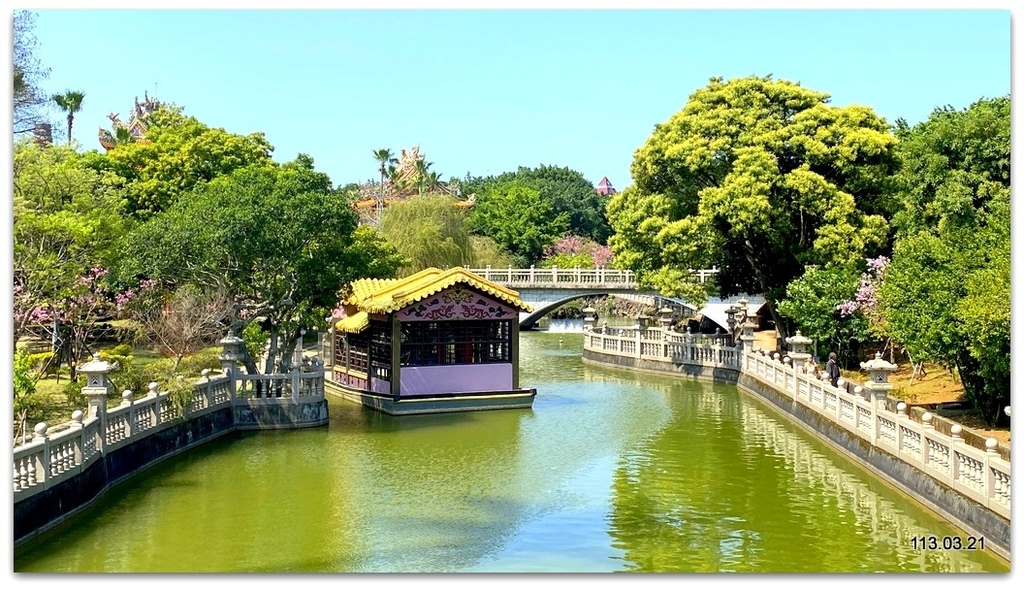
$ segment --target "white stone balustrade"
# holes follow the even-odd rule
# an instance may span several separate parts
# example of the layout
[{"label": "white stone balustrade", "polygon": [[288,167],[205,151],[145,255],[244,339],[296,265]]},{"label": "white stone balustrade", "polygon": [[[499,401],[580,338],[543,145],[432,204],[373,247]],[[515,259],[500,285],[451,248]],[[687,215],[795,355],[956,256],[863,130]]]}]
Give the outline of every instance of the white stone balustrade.
[{"label": "white stone balustrade", "polygon": [[[568,269],[531,267],[527,269],[507,268],[487,268],[467,270],[490,281],[510,286],[542,288],[546,287],[573,288],[638,288],[633,271],[602,268],[591,269],[573,268]],[[691,271],[698,281],[702,283],[712,280],[718,269],[701,269]]]},{"label": "white stone balustrade", "polygon": [[[796,400],[800,404],[822,415],[854,435],[912,465],[948,486],[1006,518],[1010,518],[1011,480],[1010,462],[1000,457],[996,439],[988,439],[985,450],[967,444],[961,436],[962,426],[955,424],[948,435],[936,431],[931,422],[933,417],[927,412],[918,423],[908,416],[906,403],[898,403],[896,413],[886,409],[885,394],[891,387],[886,377],[896,367],[877,358],[862,364],[871,376],[869,381],[848,391],[846,384],[835,387],[802,369],[802,351],[792,355],[789,364],[779,354],[752,350],[747,341],[742,347],[732,347],[725,336],[682,334],[661,327],[633,328],[617,328],[587,325],[584,332],[584,349],[593,352],[668,363],[697,365],[714,368],[733,368],[764,383]],[[803,347],[806,343],[798,339],[797,344]]]},{"label": "white stone balustrade", "polygon": [[[264,383],[270,386],[263,391],[275,391],[278,383],[286,394],[283,399],[262,397],[264,403],[291,404],[300,399],[305,402],[324,399],[324,371],[322,363],[316,362],[285,375],[235,375],[236,383],[225,373],[212,377],[209,371],[194,385],[195,393],[183,409],[176,405],[167,392],[160,392],[157,383],[150,383],[148,395],[135,400],[131,391],[123,391],[121,404],[108,410],[95,399],[90,399],[90,415],[76,409],[70,422],[60,432],[52,432],[44,422],[36,426],[32,440],[25,444],[14,448],[13,473],[14,502],[18,502],[80,473],[103,455],[174,425],[177,419],[202,415],[238,403],[251,403],[250,399],[234,396],[232,391],[250,392],[254,383]],[[100,374],[92,383],[97,392],[93,397],[99,398],[99,388],[106,386],[104,367],[98,364]]]}]

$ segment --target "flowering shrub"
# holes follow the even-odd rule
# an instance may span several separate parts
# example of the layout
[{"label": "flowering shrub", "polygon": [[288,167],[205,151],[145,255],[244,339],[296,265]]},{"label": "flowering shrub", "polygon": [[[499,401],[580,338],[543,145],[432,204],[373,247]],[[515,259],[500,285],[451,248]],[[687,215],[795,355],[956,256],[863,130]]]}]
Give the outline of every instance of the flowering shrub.
[{"label": "flowering shrub", "polygon": [[566,268],[580,267],[585,268],[596,268],[608,266],[612,261],[613,256],[610,248],[602,245],[588,238],[573,235],[569,235],[561,238],[552,245],[545,249],[543,258],[540,264],[541,267],[549,268],[553,267]]},{"label": "flowering shrub", "polygon": [[867,270],[862,274],[859,287],[853,299],[842,301],[836,308],[839,313],[840,317],[848,317],[860,312],[874,324],[878,322],[877,305],[877,289],[881,284],[885,270],[889,263],[889,259],[883,255],[876,258],[867,260]]}]

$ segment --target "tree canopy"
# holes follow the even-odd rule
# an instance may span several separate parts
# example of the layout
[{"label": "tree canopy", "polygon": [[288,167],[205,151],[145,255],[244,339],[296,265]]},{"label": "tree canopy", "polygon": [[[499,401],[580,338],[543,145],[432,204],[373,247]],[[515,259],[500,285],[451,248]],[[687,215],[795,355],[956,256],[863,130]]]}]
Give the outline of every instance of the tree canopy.
[{"label": "tree canopy", "polygon": [[555,215],[565,214],[568,224],[568,231],[576,235],[589,238],[603,245],[612,233],[605,214],[607,198],[598,194],[593,184],[580,173],[567,167],[542,165],[535,168],[520,167],[514,172],[506,172],[496,176],[470,178],[460,183],[463,195],[477,194],[479,204],[485,208],[486,195],[491,191],[513,181],[537,191],[543,201],[549,203]]},{"label": "tree canopy", "polygon": [[806,265],[858,260],[887,246],[888,225],[885,216],[892,207],[886,197],[887,178],[896,170],[895,139],[885,121],[866,106],[831,107],[828,95],[787,81],[774,81],[770,76],[724,80],[717,77],[691,95],[686,105],[666,122],[655,126],[653,134],[637,151],[631,168],[634,184],[610,199],[607,212],[615,233],[609,241],[619,266],[635,269],[641,281],[669,295],[683,295],[699,302],[707,293],[690,278],[689,269],[718,267],[715,287],[722,296],[744,293],[763,293],[781,335],[789,334],[791,328],[775,307],[790,282],[802,274]]},{"label": "tree canopy", "polygon": [[[279,350],[286,359],[301,328],[323,328],[344,287],[356,278],[370,276],[391,277],[397,268],[381,266],[385,261],[396,261],[395,252],[382,242],[356,232],[356,216],[349,202],[334,191],[327,175],[314,171],[308,157],[282,165],[257,164],[238,169],[214,179],[133,231],[122,272],[177,285],[188,283],[206,286],[221,285],[236,303],[238,314],[232,322],[238,335],[250,321],[258,320],[271,337],[271,347],[265,370],[274,371]],[[385,249],[384,256],[364,252],[366,247]]]},{"label": "tree canopy", "polygon": [[97,169],[112,172],[123,179],[121,183],[126,192],[126,213],[141,218],[145,218],[170,207],[182,196],[212,180],[252,164],[270,164],[272,148],[262,132],[245,135],[234,134],[220,128],[211,128],[193,117],[184,115],[179,107],[164,104],[149,115],[145,141],[129,142],[118,145],[105,155],[93,153],[90,164]]},{"label": "tree canopy", "polygon": [[118,243],[124,230],[119,210],[123,193],[104,181],[103,177],[85,165],[83,158],[68,146],[40,146],[26,138],[15,142],[13,165],[13,262],[15,297],[14,337],[15,343],[37,309],[47,309],[47,315],[70,311],[68,307],[84,286],[82,280],[92,269],[104,267],[116,256]]},{"label": "tree canopy", "polygon": [[479,197],[470,214],[470,221],[475,231],[493,239],[505,250],[525,264],[533,264],[541,258],[545,248],[552,244],[568,230],[568,215],[564,213],[556,214],[548,201],[542,198],[539,191],[518,180],[514,180],[496,184]]},{"label": "tree canopy", "polygon": [[30,133],[34,130],[36,124],[46,122],[46,108],[50,98],[42,92],[40,86],[49,74],[49,70],[42,65],[36,55],[37,43],[34,32],[36,14],[27,10],[16,10],[13,16],[13,48],[12,59],[13,81],[12,91],[13,97],[13,131],[15,135]]},{"label": "tree canopy", "polygon": [[471,266],[473,262],[473,248],[464,210],[457,206],[453,198],[442,195],[420,195],[391,205],[384,211],[381,233],[389,242],[395,245],[400,253],[408,259],[399,274],[408,275],[430,267],[445,268],[460,266]]},{"label": "tree canopy", "polygon": [[1011,249],[1010,188],[1010,122],[1009,97],[978,101],[963,111],[940,107],[927,120],[911,128],[900,128],[902,169],[897,192],[903,209],[896,219],[898,233],[891,264],[886,270],[879,294],[879,307],[890,335],[917,359],[938,362],[958,370],[967,396],[988,423],[1006,419],[1001,412],[1010,397],[1010,253]]}]

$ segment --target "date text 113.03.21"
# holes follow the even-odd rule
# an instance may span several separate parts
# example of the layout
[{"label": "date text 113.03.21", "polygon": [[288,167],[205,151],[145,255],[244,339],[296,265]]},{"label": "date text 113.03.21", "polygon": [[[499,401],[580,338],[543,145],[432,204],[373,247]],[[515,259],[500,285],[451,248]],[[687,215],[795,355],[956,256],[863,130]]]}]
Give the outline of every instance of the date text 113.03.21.
[{"label": "date text 113.03.21", "polygon": [[934,536],[921,535],[923,536],[914,536],[910,538],[911,547],[916,550],[983,550],[985,543],[984,537]]}]

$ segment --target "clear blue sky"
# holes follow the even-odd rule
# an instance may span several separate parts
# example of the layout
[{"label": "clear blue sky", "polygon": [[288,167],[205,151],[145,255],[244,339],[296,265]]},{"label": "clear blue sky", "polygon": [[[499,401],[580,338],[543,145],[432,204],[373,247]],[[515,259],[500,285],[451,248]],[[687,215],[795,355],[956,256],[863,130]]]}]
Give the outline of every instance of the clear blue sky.
[{"label": "clear blue sky", "polygon": [[575,168],[596,184],[605,174],[619,190],[628,184],[632,155],[658,124],[683,107],[689,95],[715,75],[727,78],[770,74],[831,94],[833,105],[866,104],[891,121],[899,117],[918,123],[940,104],[963,108],[975,100],[1010,93],[1010,10],[967,11],[629,10],[508,11],[318,10],[209,11],[53,10],[40,10],[37,22],[38,58],[52,70],[45,86],[50,93],[75,88],[86,92],[83,110],[75,119],[75,137],[85,149],[97,149],[96,128],[109,127],[108,112],[128,113],[135,97],[145,92],[181,106],[206,124],[236,133],[265,132],[280,162],[308,152],[337,185],[377,176],[371,150],[387,147],[397,151],[418,144],[443,177],[494,174],[519,167],[549,164]]}]

